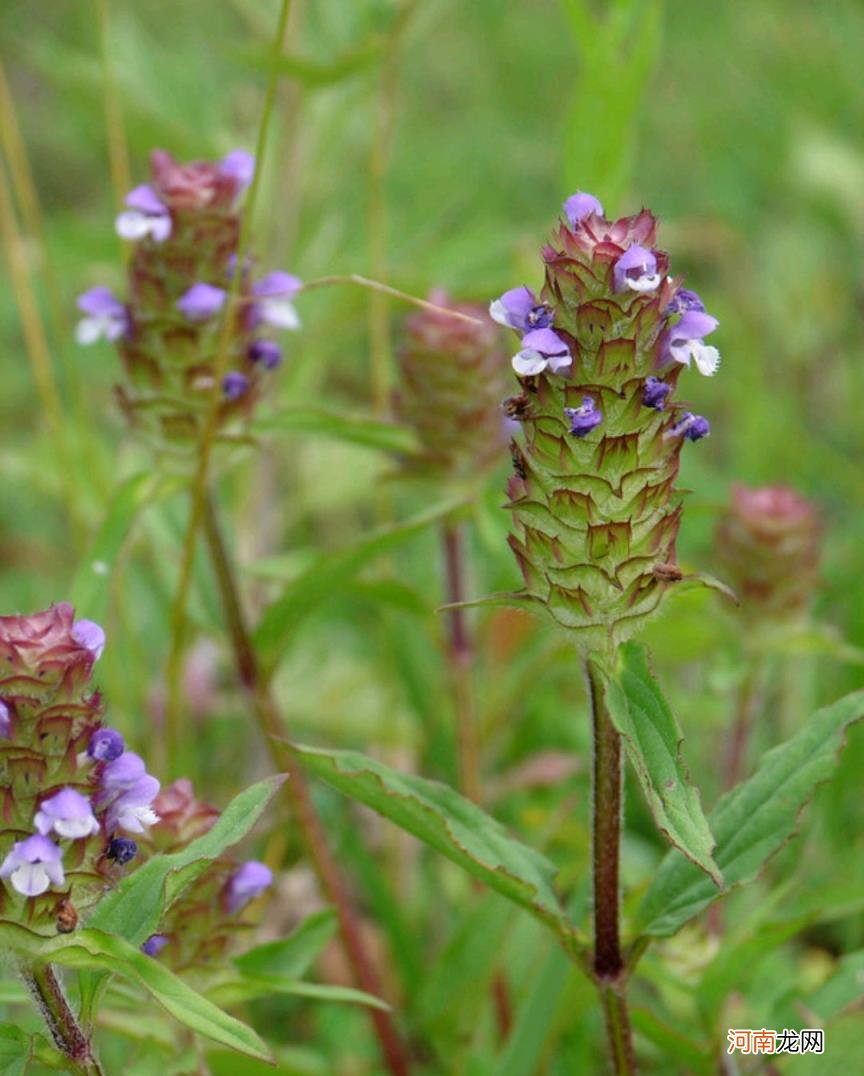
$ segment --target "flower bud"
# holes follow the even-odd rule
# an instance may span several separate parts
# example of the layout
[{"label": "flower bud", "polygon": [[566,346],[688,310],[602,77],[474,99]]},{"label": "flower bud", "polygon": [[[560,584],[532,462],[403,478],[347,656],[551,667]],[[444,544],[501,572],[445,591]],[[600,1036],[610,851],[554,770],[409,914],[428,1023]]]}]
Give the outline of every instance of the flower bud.
[{"label": "flower bud", "polygon": [[718,523],[715,534],[717,553],[731,584],[739,596],[745,615],[770,618],[791,618],[805,611],[818,585],[818,567],[821,551],[823,529],[816,506],[788,486],[779,485],[754,488],[736,484],[733,488],[729,505]]}]

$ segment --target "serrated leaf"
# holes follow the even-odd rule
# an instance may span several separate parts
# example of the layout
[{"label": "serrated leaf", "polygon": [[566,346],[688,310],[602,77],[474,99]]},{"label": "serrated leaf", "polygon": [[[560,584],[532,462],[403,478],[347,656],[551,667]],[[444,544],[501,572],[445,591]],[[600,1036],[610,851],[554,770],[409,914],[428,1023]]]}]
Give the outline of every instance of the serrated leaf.
[{"label": "serrated leaf", "polygon": [[266,609],[254,634],[254,643],[265,669],[272,672],[303,619],[329,596],[341,590],[345,582],[371,561],[407,541],[447,516],[463,504],[462,500],[451,500],[398,524],[380,529],[348,548],[320,555],[304,570],[287,584],[280,597]]},{"label": "serrated leaf", "polygon": [[719,888],[724,882],[712,855],[714,840],[702,809],[698,791],[691,783],[681,757],[682,733],[657,681],[651,673],[645,648],[631,641],[620,648],[621,664],[617,677],[610,675],[599,663],[591,662],[599,689],[604,690],[611,719],[621,736],[657,826],[667,839],[710,877]]},{"label": "serrated leaf", "polygon": [[182,981],[166,967],[123,939],[89,927],[68,935],[47,939],[17,924],[0,922],[0,942],[36,964],[54,963],[69,967],[100,970],[118,974],[142,987],[179,1022],[206,1037],[252,1057],[267,1059],[271,1056],[264,1043],[252,1029],[221,1010]]},{"label": "serrated leaf", "polygon": [[278,975],[288,979],[300,979],[336,932],[337,922],[333,909],[325,908],[308,916],[285,938],[263,944],[251,949],[233,961],[236,966],[247,978]]},{"label": "serrated leaf", "polygon": [[314,434],[391,453],[413,454],[420,450],[416,435],[409,427],[390,422],[386,422],[367,416],[349,416],[318,409],[296,409],[285,409],[273,416],[253,422],[250,430],[255,434],[264,434],[285,432]]},{"label": "serrated leaf", "polygon": [[532,914],[552,929],[572,949],[575,942],[575,930],[560,907],[552,885],[557,869],[544,856],[512,838],[500,823],[447,786],[415,775],[403,774],[357,752],[294,747],[309,770],[343,793],[367,805],[440,852],[463,869]]},{"label": "serrated leaf", "polygon": [[[729,887],[753,880],[764,864],[794,832],[799,812],[811,796],[816,786],[831,775],[848,726],[864,714],[864,690],[851,694],[816,713],[793,738],[764,755],[755,775],[722,797],[709,819],[717,844],[714,857]],[[718,894],[712,882],[680,853],[673,850],[663,860],[644,899],[638,915],[638,933],[668,937],[705,908]]]}]

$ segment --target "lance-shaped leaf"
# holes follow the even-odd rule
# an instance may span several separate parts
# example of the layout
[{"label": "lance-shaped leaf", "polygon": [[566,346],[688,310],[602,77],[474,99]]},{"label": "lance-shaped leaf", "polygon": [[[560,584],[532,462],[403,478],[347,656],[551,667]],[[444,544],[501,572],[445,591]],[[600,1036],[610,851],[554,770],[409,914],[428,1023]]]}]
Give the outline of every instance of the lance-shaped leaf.
[{"label": "lance-shaped leaf", "polygon": [[575,950],[575,930],[558,903],[552,884],[556,871],[555,866],[543,856],[512,838],[501,824],[447,786],[415,775],[403,774],[357,752],[294,747],[306,767],[344,794],[365,804],[440,852],[467,872],[531,913],[557,933],[571,951]]},{"label": "lance-shaped leaf", "polygon": [[592,680],[604,694],[612,721],[624,740],[625,746],[656,823],[666,838],[709,876],[718,887],[722,887],[722,878],[712,855],[714,840],[702,809],[698,791],[691,783],[681,757],[682,732],[649,667],[645,649],[638,643],[628,643],[621,647],[621,668],[617,677],[611,675],[597,663],[593,663]]},{"label": "lance-shaped leaf", "polygon": [[177,1020],[198,1033],[247,1055],[267,1060],[270,1054],[265,1044],[251,1028],[221,1010],[182,981],[166,967],[123,939],[92,928],[85,928],[72,934],[46,939],[17,924],[2,922],[0,926],[0,943],[36,964],[50,962],[76,968],[102,970],[118,974],[142,987]]},{"label": "lance-shaped leaf", "polygon": [[252,433],[261,434],[284,432],[313,434],[390,453],[407,454],[417,454],[419,447],[416,436],[413,431],[406,426],[365,416],[348,416],[316,409],[289,408],[281,411],[269,418],[256,420],[252,424]]},{"label": "lance-shaped leaf", "polygon": [[[765,754],[755,775],[723,796],[709,818],[717,842],[715,857],[728,887],[752,880],[764,864],[794,832],[798,815],[818,784],[830,777],[848,725],[864,715],[864,690],[851,694],[816,713],[794,737]],[[674,850],[663,860],[644,899],[638,917],[639,934],[669,936],[706,907],[718,894],[712,882],[680,853]]]}]

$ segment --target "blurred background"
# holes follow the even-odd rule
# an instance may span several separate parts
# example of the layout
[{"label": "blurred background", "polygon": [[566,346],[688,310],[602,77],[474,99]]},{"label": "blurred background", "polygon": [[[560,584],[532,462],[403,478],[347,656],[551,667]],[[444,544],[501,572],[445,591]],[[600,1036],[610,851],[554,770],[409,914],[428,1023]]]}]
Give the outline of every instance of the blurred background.
[{"label": "blurred background", "polygon": [[[683,566],[720,575],[712,534],[733,483],[789,483],[820,506],[826,543],[811,624],[770,645],[774,674],[754,743],[764,750],[821,704],[861,684],[864,630],[861,575],[864,522],[862,307],[864,303],[864,99],[860,91],[864,6],[854,1],[762,0],[757,4],[470,0],[294,0],[254,232],[262,261],[304,278],[361,272],[421,297],[436,285],[483,303],[516,283],[541,284],[539,252],[566,195],[578,188],[597,194],[611,216],[650,207],[661,217],[660,243],[721,323],[713,338],[724,358],[717,378],[681,380],[694,409],[712,420],[712,437],[685,451],[681,482],[690,493],[679,548]],[[113,722],[135,742],[159,727],[169,611],[188,506],[179,491],[104,527],[123,481],[149,467],[149,455],[127,436],[111,395],[119,364],[108,344],[81,350],[72,338],[77,293],[103,282],[123,293],[123,251],[112,226],[120,195],[146,178],[148,150],[163,146],[182,160],[218,156],[236,147],[254,150],[277,6],[270,0],[119,0],[81,3],[5,1],[0,8],[3,262],[0,266],[0,602],[3,612],[29,611],[73,595],[83,616],[105,618],[111,642],[100,670]],[[338,552],[357,545],[385,519],[403,520],[443,502],[447,491],[397,480],[388,454],[296,420],[302,408],[388,419],[404,306],[358,288],[329,286],[300,297],[303,323],[264,410],[262,446],[228,461],[221,489],[253,609],[300,581],[297,616],[280,658],[278,685],[296,736],[360,749],[403,768],[454,781],[453,732],[443,663],[439,550],[435,528],[414,528],[383,554],[374,545],[347,565]],[[562,865],[562,883],[578,891],[587,856],[586,707],[574,658],[543,625],[513,613],[478,611],[478,686],[489,808]],[[784,879],[785,923],[804,915],[795,941],[769,946],[730,982],[753,1027],[782,1027],[786,1008],[818,988],[840,957],[864,946],[861,914],[864,730],[852,730],[837,782],[821,790],[799,836],[770,868]],[[464,881],[369,818],[371,856],[351,839],[357,813],[333,794],[320,792],[322,808],[396,964],[391,990],[408,998],[417,1036],[477,1037],[471,1005],[440,972]],[[687,758],[708,806],[718,796],[717,746],[727,727],[749,629],[713,597],[696,594],[673,603],[648,638],[685,733]],[[212,585],[202,562],[191,601],[195,627],[185,675],[191,738],[182,764],[219,803],[266,762],[234,693]],[[599,1015],[572,1023],[573,1006],[591,1006],[587,987],[549,956],[545,984],[556,999],[543,1040],[489,1072],[553,1072],[590,1071]],[[507,453],[472,514],[470,592],[478,595],[518,585],[501,504]],[[352,1073],[350,1053],[375,1057],[362,1016],[321,1008],[310,1014],[293,1001],[284,1037],[307,1042],[303,1072],[327,1056]],[[691,1019],[686,985],[701,942],[677,939],[681,991],[648,959],[641,1033],[658,1043],[663,1019]],[[637,894],[664,850],[634,787],[628,806],[625,882]],[[511,942],[514,969],[533,967],[539,928],[520,920]],[[746,923],[759,905],[759,887],[731,899],[729,917]],[[306,898],[300,873],[276,914],[290,921]],[[800,909],[831,908],[817,924]],[[332,582],[309,587],[310,566]],[[833,904],[820,888],[843,882]]]}]

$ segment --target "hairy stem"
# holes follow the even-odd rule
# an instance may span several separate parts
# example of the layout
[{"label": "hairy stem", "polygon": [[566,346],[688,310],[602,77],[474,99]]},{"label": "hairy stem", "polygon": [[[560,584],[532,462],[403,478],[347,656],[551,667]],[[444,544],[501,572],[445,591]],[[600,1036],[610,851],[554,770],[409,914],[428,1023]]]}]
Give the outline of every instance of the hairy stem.
[{"label": "hairy stem", "polygon": [[622,793],[621,741],[609,714],[599,670],[588,660],[587,671],[592,712],[594,747],[593,774],[593,850],[594,946],[593,970],[604,1012],[612,1066],[616,1076],[637,1072],[626,998],[626,971],[620,943],[619,869],[621,833]]},{"label": "hairy stem", "polygon": [[92,1052],[90,1042],[78,1022],[69,1005],[62,988],[51,966],[45,965],[38,967],[21,965],[20,971],[23,981],[35,1000],[55,1046],[69,1061],[71,1071],[82,1076],[103,1076],[103,1070]]},{"label": "hairy stem", "polygon": [[[366,948],[344,879],[329,846],[325,832],[312,800],[308,784],[288,741],[277,703],[261,671],[250,637],[232,564],[224,541],[212,495],[205,497],[203,527],[232,645],[238,676],[247,692],[252,710],[264,737],[274,765],[282,772],[292,771],[283,788],[299,827],[309,858],[325,896],[335,906],[344,950],[358,986],[369,994],[381,996],[381,985],[378,974]],[[409,1056],[389,1013],[375,1009],[368,1010],[387,1067],[392,1076],[406,1076],[410,1070]]]}]

